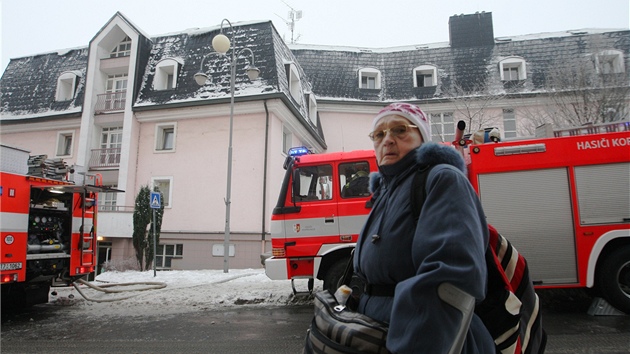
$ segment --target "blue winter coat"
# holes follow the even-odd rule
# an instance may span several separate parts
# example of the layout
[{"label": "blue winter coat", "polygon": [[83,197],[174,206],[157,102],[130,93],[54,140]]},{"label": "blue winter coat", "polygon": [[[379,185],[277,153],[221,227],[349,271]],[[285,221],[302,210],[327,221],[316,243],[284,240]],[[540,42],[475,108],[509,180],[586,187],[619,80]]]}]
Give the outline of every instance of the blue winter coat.
[{"label": "blue winter coat", "polygon": [[[393,165],[380,166],[378,174],[371,175],[371,188],[378,196],[358,241],[354,259],[355,272],[369,284],[388,285],[396,284],[394,297],[361,295],[358,311],[390,324],[386,347],[393,353],[446,353],[454,341],[462,317],[460,312],[439,299],[437,292],[438,285],[443,282],[449,282],[481,301],[485,296],[487,275],[484,255],[488,240],[487,224],[478,197],[465,175],[465,162],[454,148],[432,143],[425,143]],[[475,315],[472,320],[462,353],[495,353],[495,348],[492,338],[479,318]],[[426,196],[417,224],[413,220],[410,197],[413,177],[417,167],[436,164],[427,177]]]}]

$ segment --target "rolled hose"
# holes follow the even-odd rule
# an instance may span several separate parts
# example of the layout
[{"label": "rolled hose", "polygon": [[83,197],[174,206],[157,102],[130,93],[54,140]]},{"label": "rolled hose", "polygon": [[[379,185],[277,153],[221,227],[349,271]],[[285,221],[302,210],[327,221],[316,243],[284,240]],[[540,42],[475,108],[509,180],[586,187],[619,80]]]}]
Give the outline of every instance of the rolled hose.
[{"label": "rolled hose", "polygon": [[[79,287],[76,283],[80,283],[98,291],[106,293],[119,293],[131,291],[140,291],[153,290],[165,288],[167,284],[163,282],[142,282],[120,283],[105,284],[100,286],[95,285],[82,279],[78,279],[72,284],[82,297],[89,301],[98,302],[111,302],[118,301],[126,299],[136,296],[140,294],[135,294],[123,297],[116,298],[112,299],[97,299],[89,298]],[[119,290],[106,289],[109,287],[131,286],[132,285],[149,285],[145,288],[127,290],[117,289]]]}]

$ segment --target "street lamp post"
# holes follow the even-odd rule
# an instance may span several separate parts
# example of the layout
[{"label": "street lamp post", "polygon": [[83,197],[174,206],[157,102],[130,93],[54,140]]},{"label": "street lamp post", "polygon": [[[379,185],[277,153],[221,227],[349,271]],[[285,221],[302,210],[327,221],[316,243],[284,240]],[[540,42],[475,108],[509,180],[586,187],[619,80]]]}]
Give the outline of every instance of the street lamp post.
[{"label": "street lamp post", "polygon": [[[231,66],[230,80],[230,108],[229,131],[228,156],[227,173],[227,180],[225,204],[226,208],[225,217],[224,245],[223,249],[224,257],[224,273],[227,273],[229,269],[229,250],[230,228],[231,185],[232,167],[233,118],[234,112],[234,99],[236,68],[236,45],[234,41],[234,30],[229,20],[223,19],[221,23],[220,33],[213,38],[212,42],[212,46],[216,53],[210,53],[203,57],[200,67],[200,72],[194,75],[194,79],[200,86],[205,84],[208,80],[208,76],[203,71],[203,63],[207,56],[218,53],[225,55],[230,48],[231,41],[234,43],[232,50],[230,66]],[[246,66],[247,77],[252,81],[258,79],[259,71],[254,65],[254,55],[250,48],[243,48],[238,53],[239,55],[247,50],[250,53],[252,58],[251,63]],[[231,40],[227,36],[223,34],[223,26],[226,21],[230,28]]]}]

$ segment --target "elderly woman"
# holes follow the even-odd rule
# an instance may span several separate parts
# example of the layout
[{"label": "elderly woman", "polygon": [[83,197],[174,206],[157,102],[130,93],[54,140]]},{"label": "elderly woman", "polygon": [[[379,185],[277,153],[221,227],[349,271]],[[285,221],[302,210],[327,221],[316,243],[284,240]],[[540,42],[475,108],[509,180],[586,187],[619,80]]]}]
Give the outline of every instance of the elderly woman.
[{"label": "elderly woman", "polygon": [[[447,353],[455,341],[463,316],[457,309],[442,301],[437,290],[441,283],[448,282],[480,301],[484,298],[487,278],[484,254],[488,241],[487,225],[478,197],[464,174],[465,164],[458,152],[452,147],[431,143],[430,126],[424,113],[416,106],[404,103],[394,103],[383,109],[374,119],[372,132],[369,136],[373,141],[379,172],[371,176],[371,189],[376,197],[372,211],[360,235],[354,258],[354,270],[367,284],[359,302],[358,311],[376,319],[389,323],[387,346],[392,353]],[[492,338],[479,318],[473,315],[461,353],[495,353],[495,347]],[[416,223],[411,206],[412,183],[415,172],[426,166],[434,166],[426,178],[426,198]]]}]

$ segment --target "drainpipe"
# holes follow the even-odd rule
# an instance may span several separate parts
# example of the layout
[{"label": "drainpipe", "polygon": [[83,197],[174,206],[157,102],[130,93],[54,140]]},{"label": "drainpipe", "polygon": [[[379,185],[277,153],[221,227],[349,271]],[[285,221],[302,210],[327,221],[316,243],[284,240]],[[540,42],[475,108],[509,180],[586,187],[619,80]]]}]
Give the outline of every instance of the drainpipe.
[{"label": "drainpipe", "polygon": [[269,127],[269,113],[267,104],[267,100],[263,100],[266,116],[265,142],[264,153],[264,159],[263,182],[262,209],[262,219],[261,242],[261,254],[265,253],[266,235],[266,195],[267,177],[268,155],[268,149]]}]

